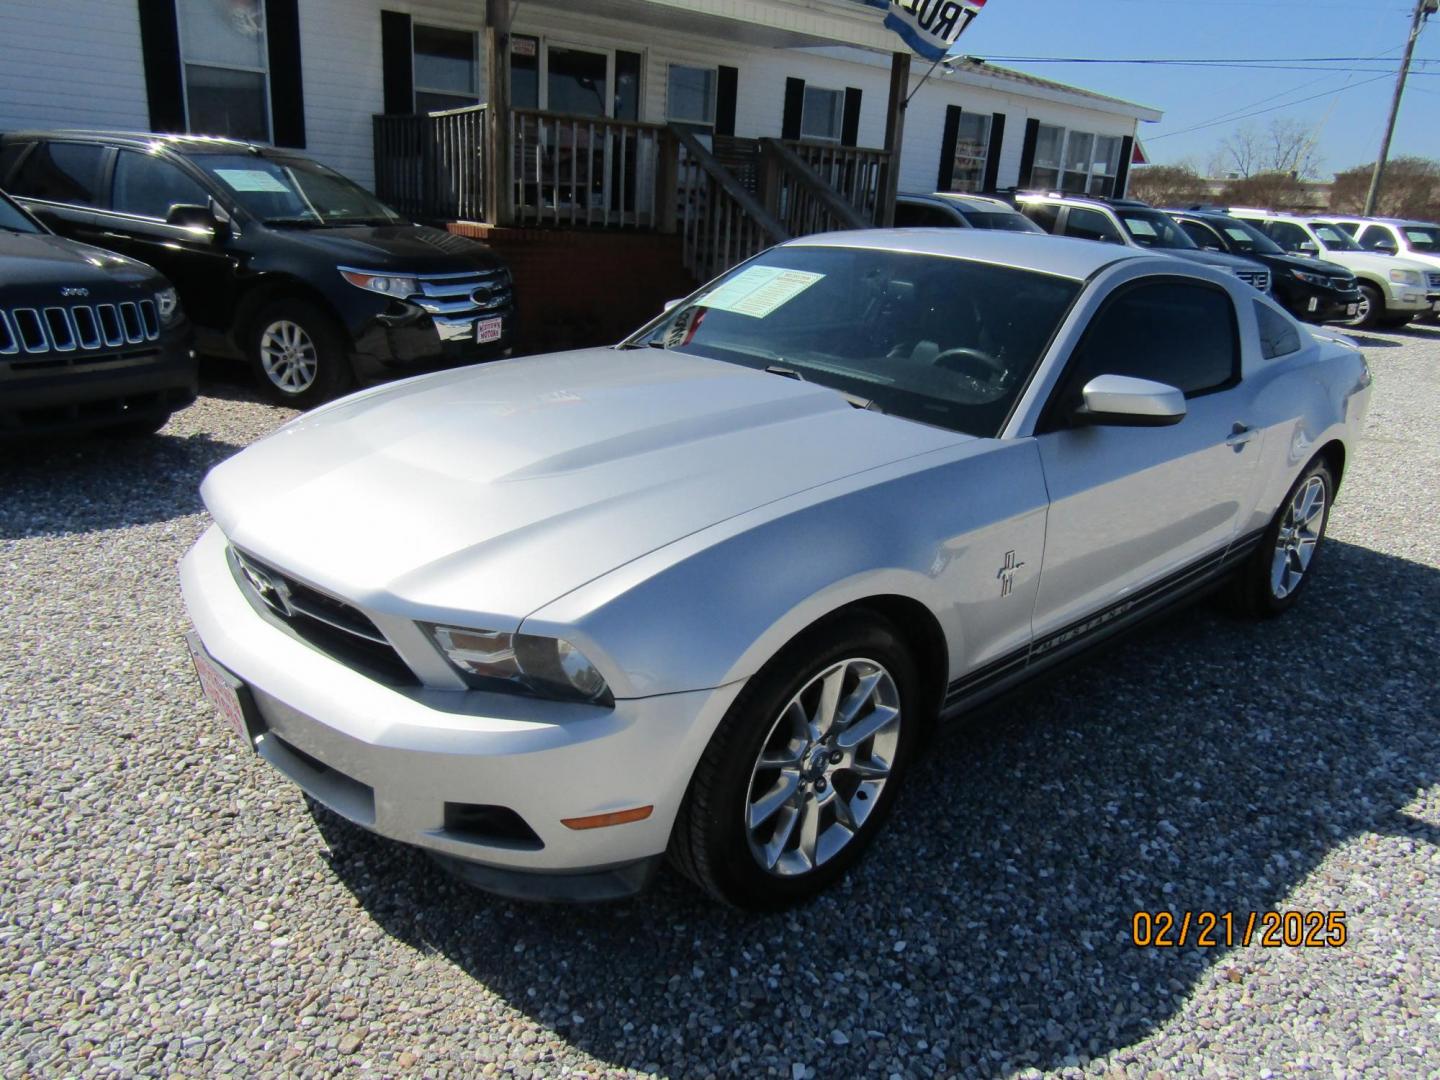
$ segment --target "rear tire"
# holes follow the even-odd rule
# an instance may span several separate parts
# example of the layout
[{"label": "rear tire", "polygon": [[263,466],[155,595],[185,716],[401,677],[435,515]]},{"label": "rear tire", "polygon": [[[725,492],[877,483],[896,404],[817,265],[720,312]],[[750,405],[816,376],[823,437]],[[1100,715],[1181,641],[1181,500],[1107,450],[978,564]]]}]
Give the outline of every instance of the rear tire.
[{"label": "rear tire", "polygon": [[780,910],[808,900],[835,883],[862,854],[888,817],[927,718],[921,715],[916,668],[892,626],[876,616],[848,615],[802,635],[773,658],[743,689],[716,730],[697,767],[675,826],[669,853],[672,863],[712,898],[748,910]]},{"label": "rear tire", "polygon": [[261,390],[272,402],[305,410],[341,394],[352,383],[352,370],[344,335],[331,316],[315,304],[299,299],[280,299],[264,306],[251,321],[245,339],[246,354]]},{"label": "rear tire", "polygon": [[1264,534],[1258,548],[1242,565],[1223,595],[1227,607],[1236,614],[1254,618],[1267,618],[1279,615],[1293,606],[1314,575],[1316,562],[1324,536],[1335,488],[1333,475],[1325,459],[1317,459],[1310,464],[1291,487]]}]

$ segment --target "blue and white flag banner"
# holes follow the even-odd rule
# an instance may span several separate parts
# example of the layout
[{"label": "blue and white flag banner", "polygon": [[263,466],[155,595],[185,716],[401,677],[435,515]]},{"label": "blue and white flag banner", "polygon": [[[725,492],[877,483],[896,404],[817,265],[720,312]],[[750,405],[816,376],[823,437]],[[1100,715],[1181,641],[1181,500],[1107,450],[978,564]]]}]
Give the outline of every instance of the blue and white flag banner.
[{"label": "blue and white flag banner", "polygon": [[930,61],[938,61],[946,55],[965,27],[983,8],[986,0],[862,0],[866,5],[887,11],[885,25],[901,37],[913,52]]}]

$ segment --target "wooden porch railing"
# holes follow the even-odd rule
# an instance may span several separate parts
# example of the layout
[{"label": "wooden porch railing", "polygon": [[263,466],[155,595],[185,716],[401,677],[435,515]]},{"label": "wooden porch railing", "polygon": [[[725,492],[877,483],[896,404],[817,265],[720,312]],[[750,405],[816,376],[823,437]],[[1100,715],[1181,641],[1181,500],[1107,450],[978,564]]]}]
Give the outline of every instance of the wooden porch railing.
[{"label": "wooden porch railing", "polygon": [[413,219],[484,221],[487,187],[491,175],[487,147],[488,108],[481,106],[420,115],[376,115],[373,120],[376,193],[380,199]]},{"label": "wooden porch railing", "polygon": [[889,160],[890,154],[882,149],[840,146],[835,144],[794,141],[786,141],[781,144],[789,149],[815,173],[821,181],[851,204],[870,227],[881,223],[881,193],[882,173]]},{"label": "wooden porch railing", "polygon": [[673,225],[675,157],[670,130],[662,125],[587,116],[572,116],[527,109],[512,110],[513,165],[512,204],[515,223],[662,230]]},{"label": "wooden porch railing", "polygon": [[787,232],[796,236],[829,231],[865,228],[869,223],[853,205],[834,190],[787,143],[765,138],[762,142],[762,188],[767,206]]},{"label": "wooden porch railing", "polygon": [[670,128],[677,143],[678,176],[676,194],[680,204],[678,225],[681,232],[684,264],[698,281],[707,281],[773,244],[792,238],[781,224],[691,133],[675,125]]}]

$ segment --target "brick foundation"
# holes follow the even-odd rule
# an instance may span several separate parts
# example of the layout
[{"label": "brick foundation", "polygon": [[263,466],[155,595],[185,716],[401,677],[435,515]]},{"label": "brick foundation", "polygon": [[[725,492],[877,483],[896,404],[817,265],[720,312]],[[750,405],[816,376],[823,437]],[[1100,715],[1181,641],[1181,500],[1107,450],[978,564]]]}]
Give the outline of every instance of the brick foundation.
[{"label": "brick foundation", "polygon": [[611,231],[494,227],[484,224],[457,222],[448,224],[449,231],[485,242],[511,267],[521,314],[516,353],[530,353],[614,343],[661,311],[666,300],[685,296],[697,286],[683,266],[679,236]]}]

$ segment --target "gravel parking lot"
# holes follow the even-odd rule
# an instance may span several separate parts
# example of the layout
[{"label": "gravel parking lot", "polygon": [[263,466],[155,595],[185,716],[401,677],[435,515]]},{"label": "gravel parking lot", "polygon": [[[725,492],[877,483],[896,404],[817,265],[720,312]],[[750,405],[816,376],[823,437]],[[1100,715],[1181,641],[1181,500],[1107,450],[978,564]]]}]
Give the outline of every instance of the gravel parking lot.
[{"label": "gravel parking lot", "polygon": [[[860,872],[809,909],[762,919],[715,909],[670,874],[638,901],[600,908],[531,907],[499,901],[455,885],[422,856],[370,836],[316,807],[234,741],[199,695],[185,652],[176,563],[207,522],[195,491],[206,470],[289,416],[221,383],[150,441],[60,443],[0,450],[0,632],[0,1074],[609,1074],[833,1076],[1038,1075],[1440,1075],[1440,469],[1440,327],[1363,336],[1377,381],[1368,442],[1348,473],[1315,587],[1289,617],[1262,626],[1231,621],[1203,605],[1166,622],[942,739]],[[1342,949],[1136,949],[1129,940],[1135,910],[1344,910],[1351,935]]]}]

